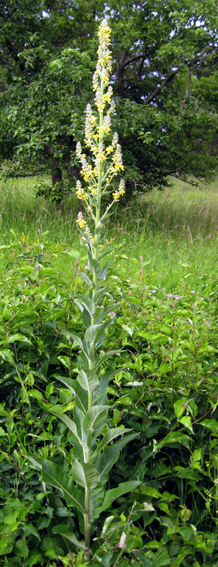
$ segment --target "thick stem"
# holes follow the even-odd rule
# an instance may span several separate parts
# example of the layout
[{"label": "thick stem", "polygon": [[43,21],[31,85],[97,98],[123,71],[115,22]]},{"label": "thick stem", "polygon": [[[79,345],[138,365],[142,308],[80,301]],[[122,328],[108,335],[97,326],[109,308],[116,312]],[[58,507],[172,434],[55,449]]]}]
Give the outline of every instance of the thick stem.
[{"label": "thick stem", "polygon": [[87,550],[87,554],[89,557],[90,541],[90,490],[89,488],[85,488],[85,513],[84,517],[85,529],[85,545]]},{"label": "thick stem", "polygon": [[[103,165],[102,160],[100,157],[98,167],[98,183],[97,187],[96,210],[95,220],[94,241],[94,258],[97,262],[99,254],[99,241],[98,226],[101,216],[101,197],[102,185]],[[90,540],[90,504],[91,492],[88,486],[85,490],[85,512],[84,516],[85,530],[85,541],[86,549],[88,550],[87,555],[89,558]],[[90,429],[87,436],[87,442],[88,450],[85,456],[85,463],[89,462],[91,458],[92,436],[92,430]],[[100,155],[101,145],[103,141],[102,129],[103,121],[103,110],[99,112],[99,153]],[[90,352],[89,369],[92,370],[94,363],[95,345],[94,340],[90,346]],[[92,299],[95,300],[95,295],[97,291],[98,287],[97,273],[94,270],[93,275],[93,280]],[[92,394],[91,391],[88,395],[88,409],[92,408]],[[91,318],[91,325],[95,325],[96,315],[94,314]],[[103,80],[101,83],[101,93],[103,97]]]}]

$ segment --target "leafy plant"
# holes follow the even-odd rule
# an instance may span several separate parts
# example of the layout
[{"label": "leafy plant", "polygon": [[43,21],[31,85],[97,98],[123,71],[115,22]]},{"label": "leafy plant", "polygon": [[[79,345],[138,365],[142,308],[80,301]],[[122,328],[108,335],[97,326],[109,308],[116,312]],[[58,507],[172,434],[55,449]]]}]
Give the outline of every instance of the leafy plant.
[{"label": "leafy plant", "polygon": [[86,191],[79,182],[77,184],[77,196],[84,203],[91,230],[81,211],[78,215],[77,223],[83,240],[88,249],[88,260],[87,273],[78,272],[89,289],[86,295],[77,294],[75,302],[82,313],[83,324],[86,328],[83,339],[77,334],[69,333],[69,338],[77,343],[81,350],[81,354],[78,360],[78,375],[76,380],[55,375],[55,379],[61,381],[72,393],[75,398],[73,419],[66,414],[66,409],[64,405],[50,407],[50,412],[64,423],[69,430],[69,440],[73,447],[71,462],[66,475],[54,461],[27,457],[41,471],[43,482],[60,490],[66,501],[68,506],[76,510],[80,524],[80,531],[84,533],[84,541],[79,539],[63,524],[53,527],[53,533],[61,535],[72,544],[85,551],[86,558],[90,558],[90,533],[93,523],[115,499],[138,486],[139,480],[122,483],[115,489],[105,490],[110,469],[118,459],[121,449],[131,440],[139,435],[122,426],[111,428],[107,426],[109,406],[107,402],[107,391],[109,380],[119,371],[111,363],[109,368],[105,369],[106,361],[110,362],[118,350],[109,350],[103,354],[106,330],[114,321],[108,315],[112,308],[106,305],[106,289],[104,284],[111,259],[104,265],[104,259],[113,251],[103,247],[106,220],[109,218],[111,208],[125,192],[123,179],[120,181],[119,188],[113,192],[113,199],[102,213],[102,197],[110,193],[109,187],[112,180],[123,168],[121,150],[116,132],[111,141],[105,147],[105,140],[109,140],[111,127],[111,115],[115,109],[109,78],[111,67],[109,45],[111,32],[105,19],[99,28],[99,43],[97,67],[93,79],[96,106],[99,116],[99,123],[89,104],[86,111],[85,143],[92,156],[92,166],[82,151],[81,144],[77,143],[77,154],[82,165],[81,173],[84,181],[89,183]]}]

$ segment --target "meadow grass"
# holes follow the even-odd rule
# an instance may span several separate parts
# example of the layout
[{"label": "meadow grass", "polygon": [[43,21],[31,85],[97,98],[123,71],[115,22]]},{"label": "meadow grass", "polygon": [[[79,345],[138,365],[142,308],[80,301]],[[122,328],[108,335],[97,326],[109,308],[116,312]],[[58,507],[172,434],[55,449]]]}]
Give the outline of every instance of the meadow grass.
[{"label": "meadow grass", "polygon": [[[204,296],[214,292],[218,278],[217,269],[218,190],[218,179],[206,186],[201,181],[196,188],[190,184],[170,178],[171,186],[162,192],[154,190],[150,193],[137,196],[129,203],[118,209],[111,219],[107,236],[108,240],[114,239],[125,255],[132,260],[132,264],[121,258],[119,252],[113,263],[121,263],[126,270],[134,270],[134,259],[143,258],[145,279],[159,292],[174,293],[199,292]],[[62,253],[71,248],[79,250],[80,244],[75,222],[79,209],[78,199],[73,193],[58,209],[55,204],[47,201],[42,197],[35,197],[38,178],[21,178],[0,182],[0,196],[1,200],[0,215],[0,235],[2,245],[14,240],[14,233],[24,242],[28,236],[29,244],[36,242],[43,246],[48,259],[65,278],[71,280],[75,257]],[[81,250],[81,257],[85,256]]]}]

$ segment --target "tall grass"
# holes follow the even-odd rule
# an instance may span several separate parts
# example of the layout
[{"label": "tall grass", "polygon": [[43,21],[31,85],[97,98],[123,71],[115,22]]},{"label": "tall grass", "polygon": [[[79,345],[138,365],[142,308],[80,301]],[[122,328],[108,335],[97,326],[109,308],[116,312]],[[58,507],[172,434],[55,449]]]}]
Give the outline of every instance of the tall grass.
[{"label": "tall grass", "polygon": [[[116,242],[122,243],[122,251],[130,258],[143,256],[146,277],[157,290],[164,288],[169,294],[175,290],[179,293],[184,293],[187,289],[198,290],[206,294],[212,293],[217,280],[217,240],[218,218],[218,179],[206,186],[201,183],[196,187],[172,178],[170,187],[162,192],[157,191],[137,196],[113,214],[113,220],[108,225],[107,239],[116,238]],[[71,279],[73,259],[62,253],[67,247],[72,246],[78,250],[79,242],[75,222],[78,212],[78,200],[73,190],[71,196],[57,208],[55,204],[47,201],[42,197],[35,197],[38,178],[30,178],[20,178],[0,183],[0,234],[2,245],[14,238],[10,232],[11,228],[18,235],[29,236],[30,241],[39,240],[45,247],[56,268]]]}]

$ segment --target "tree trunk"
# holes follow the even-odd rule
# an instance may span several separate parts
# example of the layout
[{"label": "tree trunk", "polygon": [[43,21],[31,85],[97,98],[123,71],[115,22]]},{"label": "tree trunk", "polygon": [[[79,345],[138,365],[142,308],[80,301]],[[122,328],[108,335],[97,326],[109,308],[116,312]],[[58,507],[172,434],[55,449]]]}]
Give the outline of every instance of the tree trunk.
[{"label": "tree trunk", "polygon": [[61,182],[62,180],[62,172],[60,168],[59,159],[60,158],[53,158],[52,169],[52,185],[54,186],[57,182]]}]

